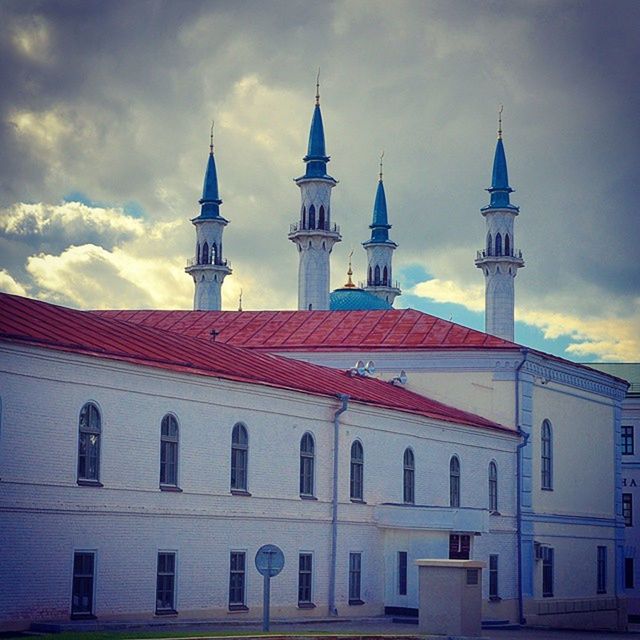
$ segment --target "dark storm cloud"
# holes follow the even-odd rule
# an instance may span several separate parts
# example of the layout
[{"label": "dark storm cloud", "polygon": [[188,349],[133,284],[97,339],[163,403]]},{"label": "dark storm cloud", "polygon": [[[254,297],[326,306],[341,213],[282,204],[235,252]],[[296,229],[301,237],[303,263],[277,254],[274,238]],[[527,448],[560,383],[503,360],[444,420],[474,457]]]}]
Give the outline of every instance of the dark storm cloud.
[{"label": "dark storm cloud", "polygon": [[[365,258],[357,245],[367,237],[380,149],[386,149],[385,178],[398,268],[419,263],[433,276],[471,286],[483,281],[472,260],[485,235],[479,209],[487,203],[498,104],[505,103],[505,142],[515,203],[522,206],[515,237],[528,265],[518,277],[518,300],[538,301],[551,311],[568,307],[590,314],[596,306],[623,309],[628,299],[639,296],[640,266],[637,256],[639,184],[640,94],[638,89],[640,2],[626,2],[273,2],[151,2],[110,1],[4,2],[0,7],[0,164],[0,207],[22,202],[57,203],[73,190],[115,206],[135,201],[149,221],[185,219],[185,227],[164,250],[172,257],[190,252],[189,218],[195,213],[206,153],[208,122],[216,116],[217,157],[225,215],[233,222],[225,233],[227,255],[234,263],[234,277],[254,276],[275,301],[295,296],[296,256],[285,234],[298,209],[298,193],[290,179],[301,172],[312,105],[316,67],[322,67],[322,100],[331,172],[341,181],[334,193],[333,212],[345,239],[333,252],[333,286],[341,285],[348,252],[355,246],[354,269],[361,274]],[[54,248],[49,238],[21,238],[21,255]],[[76,245],[88,237],[77,232]]]}]

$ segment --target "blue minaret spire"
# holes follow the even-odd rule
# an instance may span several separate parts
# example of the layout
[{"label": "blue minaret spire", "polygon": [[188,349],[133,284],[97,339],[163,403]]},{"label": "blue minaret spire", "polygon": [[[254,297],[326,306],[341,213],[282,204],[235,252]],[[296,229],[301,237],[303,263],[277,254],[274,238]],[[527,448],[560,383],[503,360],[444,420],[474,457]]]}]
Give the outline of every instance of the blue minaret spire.
[{"label": "blue minaret spire", "polygon": [[298,286],[298,309],[303,310],[329,310],[330,270],[330,254],[335,243],[341,241],[339,226],[331,224],[331,208],[330,204],[331,192],[338,182],[327,173],[327,163],[330,159],[326,152],[323,123],[320,108],[319,69],[316,84],[315,106],[312,117],[308,143],[307,154],[303,159],[306,165],[304,175],[295,179],[301,193],[300,221],[291,225],[288,238],[297,245],[299,257]]},{"label": "blue minaret spire", "polygon": [[498,136],[494,157],[491,186],[488,190],[491,196],[489,208],[512,208],[509,195],[513,190],[509,185],[507,165],[502,136],[502,106],[499,111]]},{"label": "blue minaret spire", "polygon": [[372,230],[370,242],[389,242],[389,237],[388,230],[392,227],[388,223],[387,206],[383,180],[382,165],[383,152],[380,159],[380,170],[379,177],[374,204],[372,223],[369,228]]},{"label": "blue minaret spire", "polygon": [[201,208],[200,215],[192,219],[196,232],[195,256],[188,261],[185,271],[192,276],[195,285],[194,310],[221,310],[221,288],[225,277],[232,273],[227,261],[223,257],[223,248],[222,237],[224,228],[229,222],[220,215],[219,208],[222,202],[219,196],[217,174],[214,156],[213,135],[213,122],[210,137],[210,151],[207,163],[203,188],[202,197],[199,201]]},{"label": "blue minaret spire", "polygon": [[199,201],[201,208],[200,217],[205,218],[219,217],[219,205],[223,203],[219,197],[217,173],[214,156],[213,133],[213,121],[212,123],[210,137],[210,150],[204,180],[202,197]]},{"label": "blue minaret spire", "polygon": [[315,105],[312,117],[310,129],[307,153],[303,160],[306,164],[306,168],[305,177],[328,177],[326,164],[331,160],[326,154],[324,131],[322,116],[320,108],[319,81],[319,70],[318,73],[316,87]]},{"label": "blue minaret spire", "polygon": [[367,270],[367,284],[365,290],[384,300],[392,306],[394,300],[401,292],[397,285],[393,286],[392,271],[392,253],[398,245],[389,239],[389,230],[391,226],[388,221],[386,197],[383,180],[382,163],[384,152],[382,152],[380,158],[380,170],[373,210],[372,222],[369,226],[371,230],[371,238],[362,244],[367,252],[368,265]]},{"label": "blue minaret spire", "polygon": [[519,215],[519,208],[510,203],[510,194],[514,191],[509,185],[506,158],[502,138],[502,105],[499,110],[498,131],[498,138],[494,157],[491,186],[488,190],[490,194],[490,204],[482,208],[481,213],[486,219],[486,233],[485,248],[477,252],[475,265],[483,271],[485,278],[485,332],[509,340],[514,340],[514,312],[515,290],[514,283],[518,268],[525,267],[521,252],[515,248],[514,225],[515,218]]}]

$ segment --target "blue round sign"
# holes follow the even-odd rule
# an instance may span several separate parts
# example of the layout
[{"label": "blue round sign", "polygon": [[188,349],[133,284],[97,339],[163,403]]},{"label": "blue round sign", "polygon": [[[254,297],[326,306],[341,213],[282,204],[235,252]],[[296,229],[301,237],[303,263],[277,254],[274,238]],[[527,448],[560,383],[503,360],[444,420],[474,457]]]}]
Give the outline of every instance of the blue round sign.
[{"label": "blue round sign", "polygon": [[284,566],[284,555],[281,549],[275,545],[268,544],[263,546],[256,552],[255,563],[256,567],[259,573],[264,576],[273,577],[279,574],[282,570]]}]

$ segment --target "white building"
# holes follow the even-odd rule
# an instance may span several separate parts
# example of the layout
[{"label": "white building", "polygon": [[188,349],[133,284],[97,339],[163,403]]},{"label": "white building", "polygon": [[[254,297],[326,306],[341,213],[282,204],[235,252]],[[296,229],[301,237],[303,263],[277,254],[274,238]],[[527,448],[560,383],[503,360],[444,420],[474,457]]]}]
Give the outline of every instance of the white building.
[{"label": "white building", "polygon": [[[336,181],[327,174],[323,127],[317,98],[301,190],[301,219],[288,235],[300,251],[299,311],[219,312],[220,286],[230,270],[222,255],[218,190],[212,151],[207,170],[193,264],[186,268],[196,282],[195,311],[74,311],[12,296],[1,296],[0,323],[2,421],[0,431],[1,548],[13,550],[0,566],[0,581],[14,587],[0,592],[0,625],[21,627],[33,620],[76,617],[149,618],[156,614],[256,620],[261,616],[261,585],[252,560],[261,544],[277,544],[285,552],[286,566],[271,586],[275,617],[340,616],[349,618],[387,613],[414,614],[418,603],[416,559],[462,557],[485,561],[483,617],[548,626],[623,628],[626,622],[623,579],[625,562],[621,441],[621,418],[627,383],[617,377],[512,343],[515,272],[524,263],[513,248],[513,222],[518,209],[510,205],[504,148],[498,139],[489,207],[483,210],[492,239],[477,260],[487,279],[487,332],[483,333],[416,311],[390,308],[399,289],[391,284],[392,244],[386,210],[376,197],[371,239],[365,244],[374,273],[365,290],[345,286],[338,299],[349,310],[326,312],[338,298],[329,295],[329,254],[340,233],[330,222],[330,193]],[[356,360],[376,360],[378,381],[349,371]],[[387,280],[375,282],[375,266],[387,267]],[[405,389],[397,384],[402,369],[409,375]]]}]

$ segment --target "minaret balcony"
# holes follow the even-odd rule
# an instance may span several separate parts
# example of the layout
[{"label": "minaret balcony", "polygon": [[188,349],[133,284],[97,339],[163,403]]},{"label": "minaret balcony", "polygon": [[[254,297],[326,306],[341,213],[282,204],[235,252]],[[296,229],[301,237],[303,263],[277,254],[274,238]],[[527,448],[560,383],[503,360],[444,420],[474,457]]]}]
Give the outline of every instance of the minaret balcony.
[{"label": "minaret balcony", "polygon": [[480,266],[487,263],[508,263],[513,264],[518,267],[524,267],[524,260],[522,256],[522,251],[514,249],[509,254],[497,255],[493,255],[485,250],[478,250],[475,262],[476,266]]},{"label": "minaret balcony", "polygon": [[199,268],[217,268],[215,269],[225,268],[230,271],[231,266],[231,262],[225,259],[223,260],[204,262],[199,261],[196,257],[188,258],[187,262],[186,269]]},{"label": "minaret balcony", "polygon": [[299,222],[290,225],[289,237],[296,235],[317,235],[315,234],[331,235],[336,237],[340,237],[340,229],[339,225],[335,224],[332,225],[327,222],[321,225],[317,223],[314,228],[309,228],[309,226],[304,226]]}]

